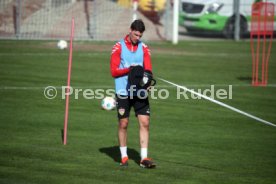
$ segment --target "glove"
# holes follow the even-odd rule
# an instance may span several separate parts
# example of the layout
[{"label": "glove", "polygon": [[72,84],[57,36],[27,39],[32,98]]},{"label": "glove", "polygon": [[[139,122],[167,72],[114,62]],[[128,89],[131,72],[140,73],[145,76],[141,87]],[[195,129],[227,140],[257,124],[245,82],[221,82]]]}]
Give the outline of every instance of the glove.
[{"label": "glove", "polygon": [[143,74],[143,78],[141,79],[140,83],[139,83],[141,87],[145,89],[149,89],[150,87],[155,85],[156,84],[156,80],[154,79],[151,71],[147,70],[145,70]]},{"label": "glove", "polygon": [[128,82],[130,86],[135,85],[138,89],[139,87],[139,83],[143,77],[144,70],[142,66],[138,65],[134,66],[130,66],[130,71],[128,75]]},{"label": "glove", "polygon": [[148,70],[144,70],[144,68],[142,66],[138,65],[136,66],[132,66],[130,67],[130,71],[128,75],[128,82],[129,86],[135,85],[137,89],[144,89],[148,90],[150,86],[154,86],[156,84],[156,80],[154,79],[153,78],[152,72]]}]

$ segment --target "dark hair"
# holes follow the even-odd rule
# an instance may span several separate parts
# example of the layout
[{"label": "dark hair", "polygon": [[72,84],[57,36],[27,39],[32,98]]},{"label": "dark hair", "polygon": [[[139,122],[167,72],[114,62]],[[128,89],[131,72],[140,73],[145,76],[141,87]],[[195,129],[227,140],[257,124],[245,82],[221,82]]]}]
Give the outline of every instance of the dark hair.
[{"label": "dark hair", "polygon": [[145,27],[144,22],[140,19],[136,19],[138,20],[133,21],[130,27],[132,31],[133,30],[138,31],[142,33],[145,31]]}]

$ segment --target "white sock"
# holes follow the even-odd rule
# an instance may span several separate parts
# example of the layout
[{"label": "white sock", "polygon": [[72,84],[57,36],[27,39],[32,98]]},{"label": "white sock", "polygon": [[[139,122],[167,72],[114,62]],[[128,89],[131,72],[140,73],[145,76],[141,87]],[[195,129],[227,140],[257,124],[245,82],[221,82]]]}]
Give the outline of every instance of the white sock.
[{"label": "white sock", "polygon": [[127,147],[120,147],[121,157],[121,158],[129,156],[127,154]]},{"label": "white sock", "polygon": [[141,157],[142,160],[146,158],[147,158],[148,150],[147,148],[141,148],[141,153],[140,151]]}]

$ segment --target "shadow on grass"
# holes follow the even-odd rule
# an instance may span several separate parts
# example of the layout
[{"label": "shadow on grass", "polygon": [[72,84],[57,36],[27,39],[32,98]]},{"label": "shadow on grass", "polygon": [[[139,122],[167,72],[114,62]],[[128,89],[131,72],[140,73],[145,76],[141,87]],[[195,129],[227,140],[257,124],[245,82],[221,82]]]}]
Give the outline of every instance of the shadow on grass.
[{"label": "shadow on grass", "polygon": [[252,77],[246,76],[241,76],[237,78],[237,79],[241,81],[245,81],[250,83],[252,81]]},{"label": "shadow on grass", "polygon": [[61,140],[63,144],[64,141],[64,129],[61,129]]},{"label": "shadow on grass", "polygon": [[[113,147],[108,147],[100,148],[99,150],[100,152],[105,154],[110,157],[116,162],[120,163],[121,159],[120,150],[118,146],[111,146]],[[134,160],[139,166],[140,163],[140,156],[138,152],[134,149],[130,148],[127,149],[128,156],[130,160]]]}]

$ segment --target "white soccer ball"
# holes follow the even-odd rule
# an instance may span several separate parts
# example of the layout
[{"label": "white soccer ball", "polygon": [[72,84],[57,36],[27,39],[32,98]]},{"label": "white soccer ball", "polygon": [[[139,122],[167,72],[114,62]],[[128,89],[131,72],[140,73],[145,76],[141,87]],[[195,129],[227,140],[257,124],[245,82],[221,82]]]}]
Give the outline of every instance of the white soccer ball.
[{"label": "white soccer ball", "polygon": [[105,110],[113,110],[116,106],[116,100],[112,97],[106,97],[102,99],[101,103],[101,107]]},{"label": "white soccer ball", "polygon": [[57,44],[57,47],[62,50],[67,48],[68,46],[67,41],[63,40],[59,40]]}]

